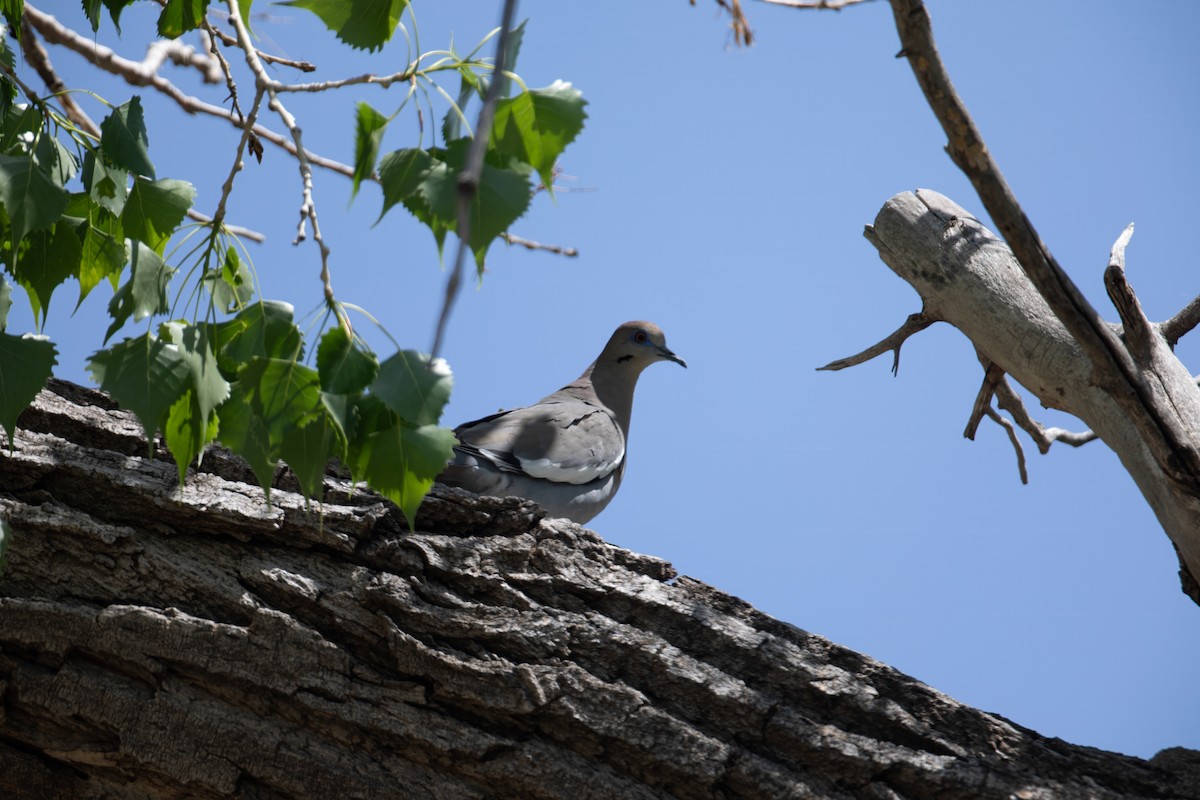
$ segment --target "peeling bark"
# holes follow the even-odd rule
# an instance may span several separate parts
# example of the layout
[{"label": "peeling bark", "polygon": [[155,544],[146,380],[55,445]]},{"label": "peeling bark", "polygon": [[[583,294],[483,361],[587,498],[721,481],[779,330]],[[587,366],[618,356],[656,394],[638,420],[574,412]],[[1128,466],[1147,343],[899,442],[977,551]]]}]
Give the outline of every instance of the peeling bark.
[{"label": "peeling bark", "polygon": [[137,421],[95,393],[55,381],[23,417],[12,451],[0,455],[0,510],[14,531],[0,588],[0,796],[7,798],[747,798],[1200,798],[1200,753],[1174,749],[1149,762],[1048,739],[997,716],[971,709],[867,657],[765,615],[718,590],[675,573],[666,562],[613,547],[578,525],[548,518],[526,501],[482,499],[457,490],[438,490],[423,507],[415,533],[406,532],[394,506],[331,476],[321,514],[310,512],[282,475],[268,508],[240,462],[217,448],[181,490],[174,486],[175,466],[161,451],[148,456]]}]

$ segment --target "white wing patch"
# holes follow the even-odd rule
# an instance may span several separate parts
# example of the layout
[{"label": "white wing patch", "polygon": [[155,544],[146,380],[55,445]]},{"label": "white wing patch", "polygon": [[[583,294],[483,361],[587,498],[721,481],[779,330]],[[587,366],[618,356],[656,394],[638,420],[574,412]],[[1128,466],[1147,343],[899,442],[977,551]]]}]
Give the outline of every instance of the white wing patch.
[{"label": "white wing patch", "polygon": [[584,484],[607,476],[619,467],[625,454],[624,445],[613,460],[586,463],[573,467],[567,467],[548,458],[534,459],[518,459],[524,471],[532,477],[561,483]]}]

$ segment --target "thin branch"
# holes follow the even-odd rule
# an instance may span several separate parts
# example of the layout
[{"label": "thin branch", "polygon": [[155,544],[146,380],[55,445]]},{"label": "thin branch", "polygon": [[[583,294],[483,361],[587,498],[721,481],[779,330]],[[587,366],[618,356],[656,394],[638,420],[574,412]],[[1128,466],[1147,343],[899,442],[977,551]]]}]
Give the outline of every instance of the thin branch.
[{"label": "thin branch", "polygon": [[1169,320],[1160,325],[1160,332],[1172,350],[1180,339],[1200,324],[1200,296],[1198,296]]},{"label": "thin branch", "polygon": [[[146,73],[141,64],[121,57],[109,48],[100,45],[59,24],[57,20],[26,3],[24,17],[48,42],[66,47],[80,55],[94,65],[123,79],[132,85],[152,87],[169,97],[188,113],[203,113],[225,120],[239,130],[244,123],[230,111],[185,94],[162,76]],[[251,127],[256,136],[282,148],[295,157],[300,157],[295,145],[284,136],[261,125]],[[305,151],[305,156],[311,164],[352,178],[355,172],[351,166]]]},{"label": "thin branch", "polygon": [[979,354],[980,360],[985,363],[985,376],[974,403],[973,408],[963,435],[966,439],[974,440],[978,427],[984,415],[991,410],[991,400],[1000,382],[1005,376],[1004,370],[998,365],[987,360],[983,355]]},{"label": "thin branch", "polygon": [[457,231],[459,242],[453,267],[447,280],[444,298],[431,348],[430,363],[438,357],[451,311],[461,284],[461,275],[466,252],[470,247],[470,225],[471,205],[477,194],[482,172],[483,160],[496,107],[507,81],[505,76],[507,49],[517,0],[506,0],[503,8],[492,79],[489,84],[466,158],[464,168],[458,177],[458,198]]},{"label": "thin branch", "polygon": [[417,73],[415,68],[411,67],[403,71],[384,76],[378,76],[372,73],[331,81],[290,84],[273,81],[273,87],[276,92],[297,93],[315,93],[357,85],[378,85],[385,89],[389,88],[394,83],[411,81]]},{"label": "thin branch", "polygon": [[573,247],[565,247],[557,245],[549,245],[530,240],[505,232],[500,235],[508,244],[522,246],[530,250],[539,250],[569,257],[574,257],[578,256],[578,250]]},{"label": "thin branch", "polygon": [[[264,90],[269,98],[268,107],[277,114],[292,136],[302,181],[302,202],[299,213],[300,219],[294,244],[298,244],[306,238],[305,227],[307,222],[311,222],[314,241],[319,249],[321,261],[321,276],[326,302],[332,305],[334,296],[329,268],[330,248],[326,245],[320,230],[313,190],[312,167],[302,143],[302,132],[296,120],[279,99],[273,86],[275,82],[268,77],[255,49],[239,12],[238,0],[227,0],[231,23],[235,26],[239,46],[244,52],[248,67],[255,76],[257,89],[255,105],[256,110]],[[239,145],[239,156],[249,137],[245,134]],[[345,315],[338,313],[339,323],[348,328]]]},{"label": "thin branch", "polygon": [[[267,239],[263,233],[242,227],[222,222],[221,227],[226,231],[236,236],[258,243],[262,243]],[[204,225],[213,225],[214,221],[213,219],[194,209],[187,210],[187,216],[191,219]]]},{"label": "thin branch", "polygon": [[[294,68],[304,72],[311,72],[317,69],[316,65],[306,61],[298,61],[272,55],[256,49],[256,53],[261,60],[268,63]],[[228,46],[238,46],[237,38],[212,25],[211,32],[221,39],[222,43]]]},{"label": "thin branch", "polygon": [[23,17],[20,32],[21,49],[27,63],[36,71],[51,94],[57,96],[69,120],[88,135],[97,140],[101,137],[99,128],[77,104],[53,68],[47,52],[40,42],[27,18]]},{"label": "thin branch", "polygon": [[828,10],[839,11],[846,7],[873,1],[871,0],[762,0],[769,4],[785,6],[793,8],[821,10]]},{"label": "thin branch", "polygon": [[1010,414],[1017,425],[1031,437],[1043,455],[1048,452],[1053,442],[1059,441],[1076,448],[1097,439],[1097,435],[1092,431],[1074,432],[1058,427],[1045,427],[1032,418],[1020,397],[1004,377],[996,387],[995,394],[998,406]]},{"label": "thin branch", "polygon": [[1181,429],[1178,422],[1159,412],[1126,348],[1054,259],[1021,208],[954,87],[934,43],[929,16],[922,0],[890,0],[902,46],[901,55],[906,56],[926,99],[948,137],[948,153],[972,183],[983,204],[1029,278],[1090,361],[1096,379],[1134,424],[1159,465],[1170,475],[1200,489],[1200,454],[1190,443],[1188,432]]},{"label": "thin branch", "polygon": [[[730,15],[733,34],[735,44],[746,46],[751,46],[755,37],[750,27],[739,0],[716,0],[717,5],[723,9]],[[695,6],[695,0],[691,0],[691,4]]]},{"label": "thin branch", "polygon": [[1109,263],[1104,274],[1104,281],[1107,292],[1123,323],[1126,345],[1137,362],[1144,365],[1150,363],[1154,346],[1155,330],[1147,318],[1134,292],[1125,275],[1125,251],[1135,227],[1130,222],[1112,246]]},{"label": "thin branch", "polygon": [[892,371],[895,376],[898,372],[901,346],[909,337],[931,325],[938,320],[926,316],[922,311],[910,315],[900,328],[878,343],[855,355],[837,360],[818,368],[818,371],[836,371],[866,362],[885,352],[894,351]]},{"label": "thin branch", "polygon": [[984,410],[985,414],[1005,430],[1015,451],[1021,483],[1026,486],[1029,482],[1025,456],[1021,445],[1012,422],[1004,418],[989,405]]}]

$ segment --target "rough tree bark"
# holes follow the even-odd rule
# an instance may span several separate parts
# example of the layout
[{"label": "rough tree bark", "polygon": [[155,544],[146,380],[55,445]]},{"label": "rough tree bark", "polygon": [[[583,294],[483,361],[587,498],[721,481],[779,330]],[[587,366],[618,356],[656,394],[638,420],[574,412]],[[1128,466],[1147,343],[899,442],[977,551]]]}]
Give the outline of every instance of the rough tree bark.
[{"label": "rough tree bark", "polygon": [[0,456],[0,512],[14,531],[0,588],[0,796],[7,798],[700,798],[1200,798],[1200,753],[1175,748],[1148,761],[1053,741],[994,715],[971,709],[877,662],[756,611],[739,600],[674,572],[668,563],[615,547],[573,523],[546,519],[526,501],[481,499],[455,490],[437,491],[423,508],[415,534],[404,531],[396,508],[331,476],[322,515],[309,511],[282,477],[268,509],[242,464],[215,448],[182,490],[174,486],[175,467],[161,451],[148,458],[139,423],[97,393],[55,381],[24,415],[12,449]]}]

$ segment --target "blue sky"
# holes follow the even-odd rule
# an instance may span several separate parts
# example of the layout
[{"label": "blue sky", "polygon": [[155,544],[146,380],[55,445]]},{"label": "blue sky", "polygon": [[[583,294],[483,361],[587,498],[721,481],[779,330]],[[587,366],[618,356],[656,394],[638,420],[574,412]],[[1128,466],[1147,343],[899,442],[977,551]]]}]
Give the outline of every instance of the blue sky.
[{"label": "blue sky", "polygon": [[[457,373],[447,424],[533,401],[578,376],[621,321],[643,318],[658,322],[690,369],[656,365],[641,378],[623,491],[591,527],[614,543],[655,556],[788,622],[885,661],[961,701],[1072,742],[1146,756],[1172,744],[1200,748],[1199,610],[1179,592],[1173,548],[1115,456],[1102,443],[1040,455],[1026,439],[1031,484],[1022,487],[1005,433],[986,421],[974,443],[961,436],[982,376],[969,342],[948,325],[937,325],[907,342],[898,379],[886,358],[837,374],[814,369],[883,338],[920,306],[916,294],[885,267],[861,233],[890,195],[919,187],[936,189],[983,217],[971,188],[942,152],[944,138],[904,62],[886,2],[821,13],[748,4],[757,45],[739,50],[712,2],[587,4],[524,0],[517,15],[530,20],[517,70],[532,87],[571,80],[589,101],[587,128],[560,162],[574,191],[539,197],[512,233],[581,250],[577,260],[496,246],[481,288],[462,293],[443,352]],[[1127,222],[1138,224],[1128,255],[1128,275],[1152,319],[1168,318],[1200,291],[1193,250],[1200,167],[1194,132],[1200,127],[1200,4],[1009,0],[1002,2],[929,2],[935,33],[955,83],[1025,209],[1058,260],[1105,316],[1115,318],[1101,284],[1109,247]],[[380,192],[368,185],[351,205],[348,179],[318,171],[314,188],[338,296],[370,309],[403,346],[428,348],[444,278],[431,236],[396,208],[376,227]],[[271,146],[240,175],[228,218],[269,236],[251,251],[267,297],[288,300],[303,314],[321,302],[316,248],[291,246],[301,196],[295,163]],[[142,88],[157,174],[195,182],[199,209],[211,214],[236,141],[227,123],[189,116]],[[316,80],[404,68],[403,41],[371,59],[345,50],[314,18],[259,1],[255,25],[266,49],[317,62]],[[390,114],[401,95],[368,86],[334,95],[288,97],[311,150],[344,162],[352,158],[352,104],[362,98]],[[59,376],[89,384],[84,360],[97,347],[108,291],[101,286],[72,317],[66,296],[54,302],[47,331],[61,346]],[[417,4],[423,49],[472,45],[497,23],[500,5],[457,1]],[[97,81],[80,59],[54,47],[50,55],[68,86],[88,86],[116,104],[135,91],[112,80]],[[127,10],[119,43],[106,20],[99,39],[136,59],[154,25],[152,3]],[[418,121],[409,111],[389,128],[384,150],[415,144]],[[166,76],[215,104],[224,97],[176,67]],[[81,31],[85,24],[75,1],[37,4]],[[1193,334],[1177,351],[1195,372],[1198,348]],[[383,336],[367,331],[382,353],[390,352]],[[14,309],[11,333],[29,325]]]}]

